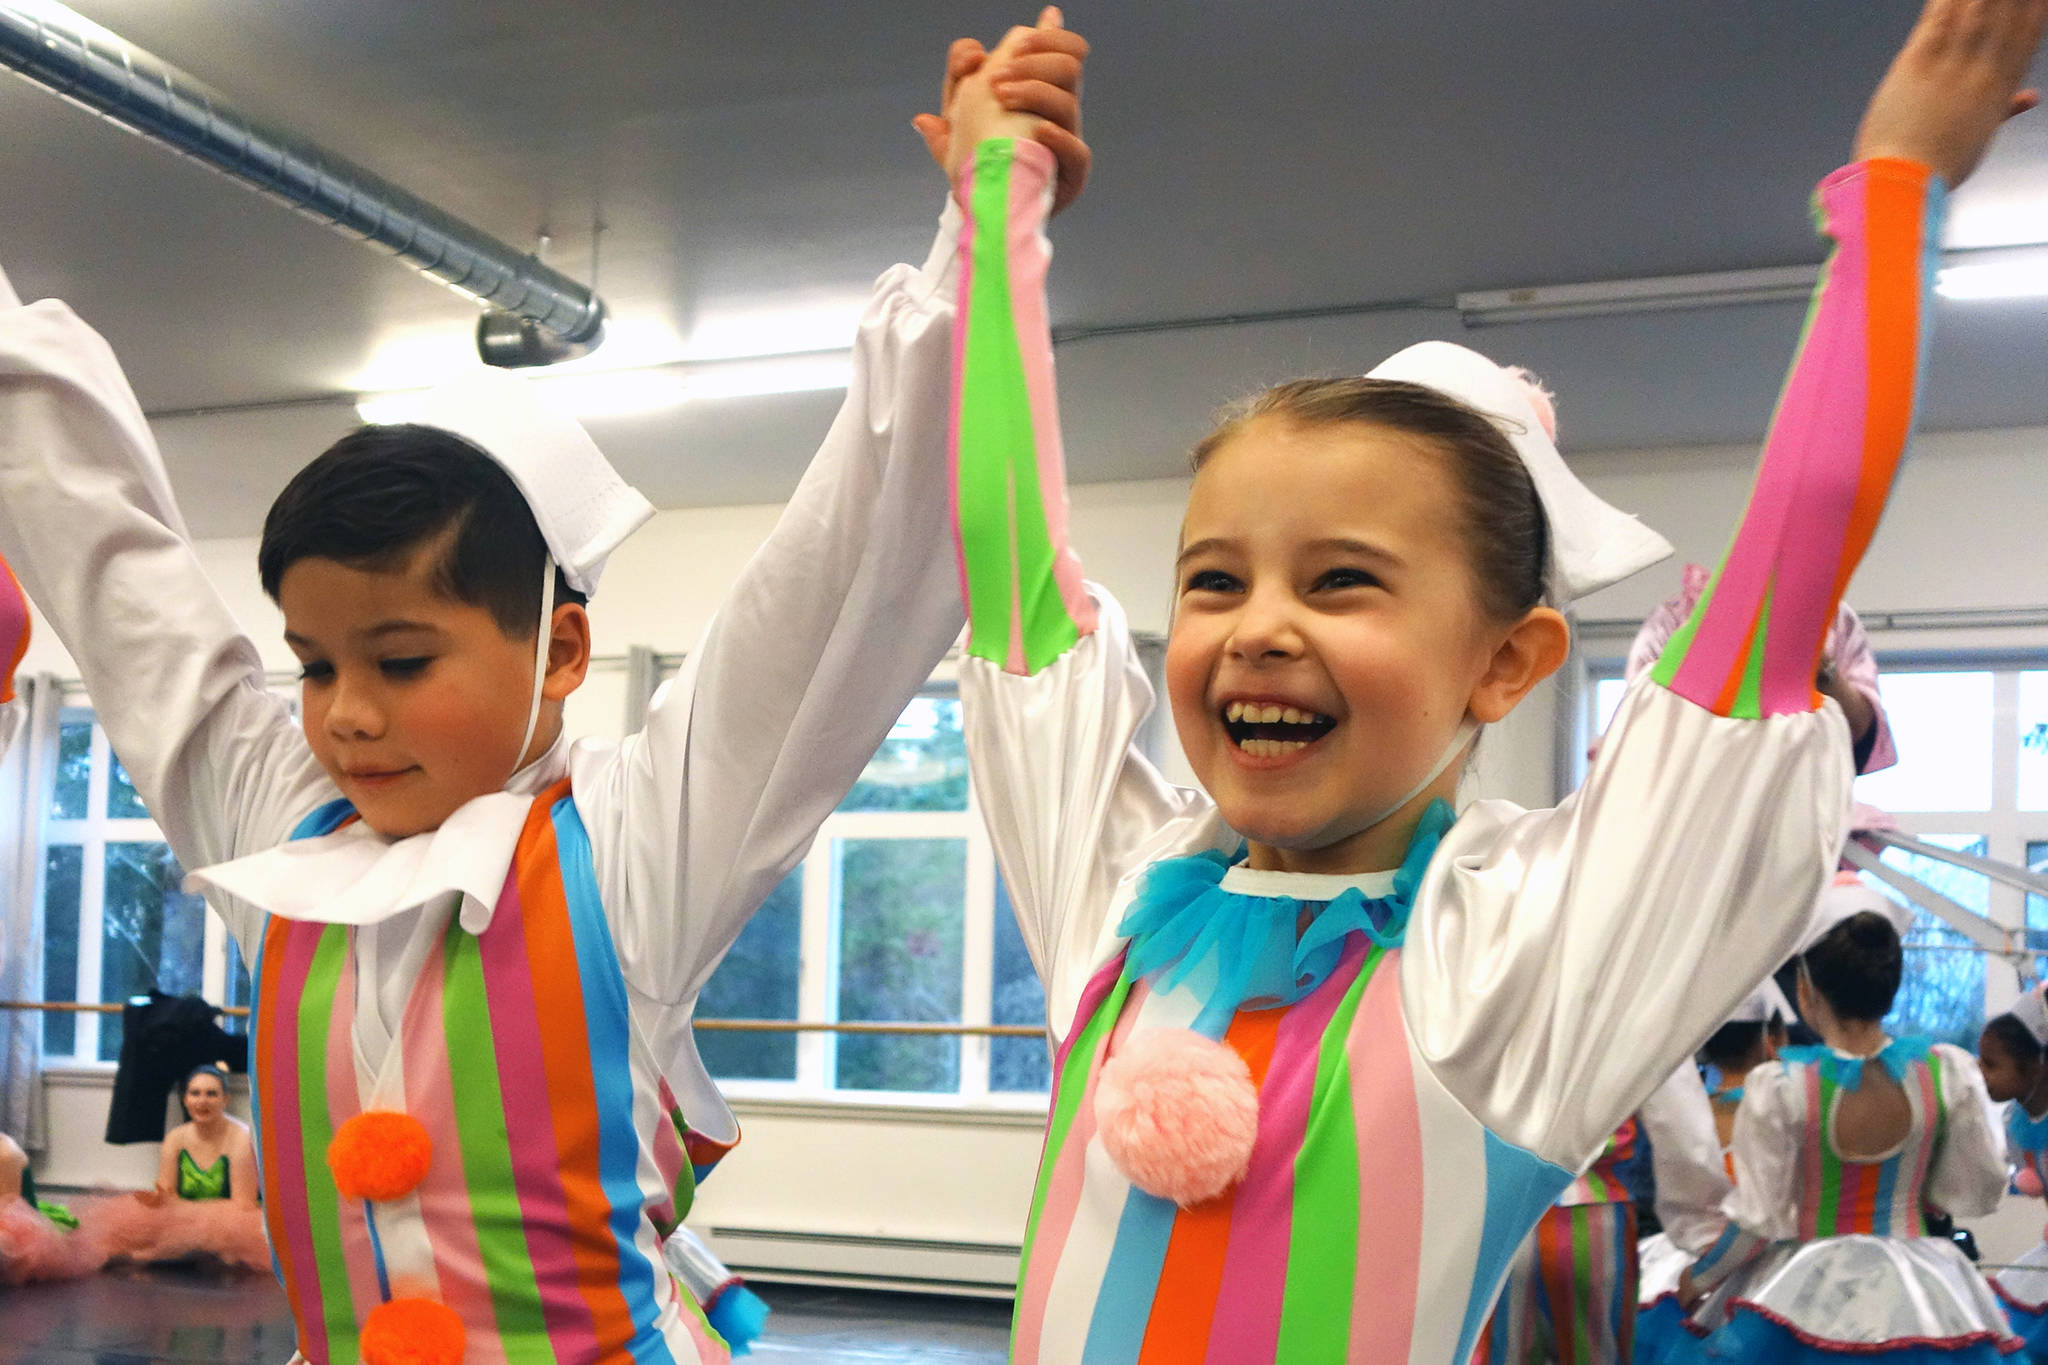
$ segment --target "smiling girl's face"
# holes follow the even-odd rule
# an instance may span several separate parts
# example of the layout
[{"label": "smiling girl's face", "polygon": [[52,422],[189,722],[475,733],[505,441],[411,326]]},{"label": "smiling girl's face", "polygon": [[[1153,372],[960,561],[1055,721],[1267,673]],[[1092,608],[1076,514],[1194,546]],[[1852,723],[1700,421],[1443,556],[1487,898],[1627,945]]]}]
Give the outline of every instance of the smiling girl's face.
[{"label": "smiling girl's face", "polygon": [[1253,417],[1209,452],[1193,483],[1184,530],[1165,676],[1179,737],[1191,764],[1228,823],[1249,839],[1252,866],[1352,873],[1398,866],[1416,818],[1431,799],[1454,793],[1460,764],[1454,762],[1428,788],[1388,815],[1452,744],[1462,720],[1497,721],[1564,657],[1563,618],[1543,607],[1514,622],[1495,621],[1479,604],[1449,455],[1430,440],[1364,422],[1305,425],[1283,415]]}]

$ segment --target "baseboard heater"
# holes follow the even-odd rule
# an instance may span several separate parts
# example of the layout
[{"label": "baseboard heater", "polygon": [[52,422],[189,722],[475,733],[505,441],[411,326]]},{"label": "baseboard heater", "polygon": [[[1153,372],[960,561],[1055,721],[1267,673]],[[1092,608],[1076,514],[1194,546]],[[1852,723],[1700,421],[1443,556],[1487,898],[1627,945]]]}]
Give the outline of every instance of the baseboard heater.
[{"label": "baseboard heater", "polygon": [[698,1229],[715,1253],[738,1273],[757,1280],[1005,1298],[1013,1294],[1021,1248],[1013,1244],[711,1225]]}]

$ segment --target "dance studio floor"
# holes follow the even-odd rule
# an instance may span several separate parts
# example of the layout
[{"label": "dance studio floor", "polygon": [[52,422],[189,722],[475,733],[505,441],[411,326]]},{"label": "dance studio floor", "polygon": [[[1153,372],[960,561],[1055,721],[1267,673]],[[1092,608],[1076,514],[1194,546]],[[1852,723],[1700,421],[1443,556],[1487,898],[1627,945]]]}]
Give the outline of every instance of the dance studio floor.
[{"label": "dance studio floor", "polygon": [[[210,1365],[283,1365],[292,1355],[290,1322],[280,1290],[270,1277],[218,1275],[164,1270],[112,1272],[70,1283],[0,1290],[0,1365],[157,1365],[161,1362],[206,1362]],[[1004,1360],[1010,1307],[1008,1301],[966,1300],[769,1285],[756,1287],[774,1308],[768,1331],[747,1359],[767,1365],[800,1361],[810,1365],[887,1365],[911,1361],[945,1365],[995,1365]]]}]

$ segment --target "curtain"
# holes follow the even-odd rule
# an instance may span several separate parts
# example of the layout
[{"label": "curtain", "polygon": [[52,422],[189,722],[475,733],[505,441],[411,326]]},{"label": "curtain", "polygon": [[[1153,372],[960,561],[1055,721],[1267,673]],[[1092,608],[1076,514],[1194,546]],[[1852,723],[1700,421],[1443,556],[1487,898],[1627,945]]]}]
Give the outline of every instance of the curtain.
[{"label": "curtain", "polygon": [[[42,818],[54,782],[61,683],[52,675],[40,674],[16,681],[17,704],[27,711],[5,755],[0,757],[0,1000],[40,1000],[42,996],[42,920],[39,904]],[[41,1088],[41,1013],[0,1008],[0,1128],[32,1152],[43,1150],[46,1138]]]}]

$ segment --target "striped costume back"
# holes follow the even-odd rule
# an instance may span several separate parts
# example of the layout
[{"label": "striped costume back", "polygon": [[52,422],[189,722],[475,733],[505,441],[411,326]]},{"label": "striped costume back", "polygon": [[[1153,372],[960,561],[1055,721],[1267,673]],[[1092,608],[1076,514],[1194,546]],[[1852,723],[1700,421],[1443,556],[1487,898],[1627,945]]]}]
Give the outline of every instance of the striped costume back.
[{"label": "striped costume back", "polygon": [[[277,1269],[296,1318],[300,1354],[315,1365],[351,1365],[364,1316],[386,1299],[415,1293],[441,1300],[464,1320],[471,1360],[664,1363],[727,1359],[723,1347],[661,1263],[660,1241],[689,1208],[696,1178],[720,1153],[699,1141],[694,1153],[674,1101],[635,1028],[592,870],[589,842],[564,780],[534,801],[489,927],[472,936],[454,915],[420,971],[382,1069],[372,1075],[354,1044],[356,977],[351,927],[271,918],[255,970],[253,1095],[264,1198]],[[432,1163],[417,1190],[385,1203],[343,1201],[324,1159],[336,1129],[365,1108],[403,1108],[433,1139]],[[343,802],[309,816],[298,836],[330,833],[353,817]]]},{"label": "striped costume back", "polygon": [[1821,1060],[1799,1063],[1800,1079],[1805,1088],[1808,1121],[1801,1158],[1799,1236],[1805,1240],[1849,1234],[1913,1237],[1927,1232],[1921,1194],[1945,1129],[1946,1109],[1941,1097],[1941,1063],[1937,1053],[1910,1062],[1902,1084],[1915,1118],[1909,1135],[1898,1151],[1880,1161],[1852,1161],[1840,1155],[1830,1137],[1842,1092],[1833,1067]]}]

